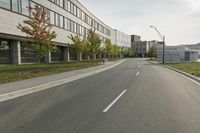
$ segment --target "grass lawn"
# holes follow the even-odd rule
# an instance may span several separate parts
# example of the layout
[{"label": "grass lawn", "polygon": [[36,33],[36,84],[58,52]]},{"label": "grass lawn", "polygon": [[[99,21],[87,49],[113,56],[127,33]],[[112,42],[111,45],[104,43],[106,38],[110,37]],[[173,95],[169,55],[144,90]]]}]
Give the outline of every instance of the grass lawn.
[{"label": "grass lawn", "polygon": [[200,63],[180,63],[176,64],[166,64],[172,67],[186,72],[196,76],[199,77],[200,77]]},{"label": "grass lawn", "polygon": [[75,70],[100,65],[100,61],[83,61],[81,62],[62,63],[43,64],[41,64],[40,71],[38,71],[38,65],[36,64],[17,65],[0,66],[0,84],[5,83],[17,81],[27,79],[43,76],[59,73]]},{"label": "grass lawn", "polygon": [[109,62],[114,62],[120,60],[120,58],[111,58],[113,59],[108,59]]}]

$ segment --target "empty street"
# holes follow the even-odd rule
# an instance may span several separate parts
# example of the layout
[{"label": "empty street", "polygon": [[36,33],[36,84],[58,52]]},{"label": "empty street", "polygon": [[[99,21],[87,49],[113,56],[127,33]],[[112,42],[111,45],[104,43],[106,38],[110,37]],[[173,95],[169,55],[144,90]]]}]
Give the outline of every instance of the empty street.
[{"label": "empty street", "polygon": [[200,133],[200,85],[173,71],[158,65],[151,64],[147,61],[143,59],[129,59],[114,68],[105,71],[82,79],[65,84],[39,92],[6,101],[0,103],[0,132],[3,133]]}]

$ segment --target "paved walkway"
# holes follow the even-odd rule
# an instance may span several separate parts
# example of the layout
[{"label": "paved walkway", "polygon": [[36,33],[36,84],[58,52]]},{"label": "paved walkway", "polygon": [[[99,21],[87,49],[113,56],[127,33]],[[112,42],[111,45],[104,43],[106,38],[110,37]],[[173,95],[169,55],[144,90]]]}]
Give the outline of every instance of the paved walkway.
[{"label": "paved walkway", "polygon": [[109,62],[103,65],[98,66],[94,67],[87,68],[73,71],[66,72],[58,74],[51,75],[42,77],[34,78],[26,80],[20,81],[4,84],[0,84],[0,95],[5,94],[16,91],[22,90],[33,87],[38,86],[60,80],[69,78],[85,74],[102,69],[104,69],[117,64],[121,61],[117,61],[115,62]]}]

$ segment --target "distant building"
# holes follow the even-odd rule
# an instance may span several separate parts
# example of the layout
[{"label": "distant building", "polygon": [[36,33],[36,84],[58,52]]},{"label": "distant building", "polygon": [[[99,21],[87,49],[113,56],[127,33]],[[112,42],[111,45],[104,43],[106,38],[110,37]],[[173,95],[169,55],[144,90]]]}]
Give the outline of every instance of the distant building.
[{"label": "distant building", "polygon": [[[198,60],[198,55],[200,51],[199,50],[189,49],[188,47],[184,46],[166,46],[165,49],[165,63],[172,63],[189,62],[197,62]],[[163,59],[163,47],[161,46],[160,45],[157,49],[157,61],[161,63]]]},{"label": "distant building", "polygon": [[131,42],[134,43],[132,42],[137,42],[141,41],[141,37],[137,35],[131,35]]},{"label": "distant building", "polygon": [[[190,49],[196,50],[200,50],[200,43],[196,44],[194,44],[182,45],[188,47]],[[199,53],[199,57],[200,59],[200,55]]]},{"label": "distant building", "polygon": [[194,44],[182,45],[188,47],[190,49],[200,50],[200,43],[196,44]]},{"label": "distant building", "polygon": [[115,39],[114,43],[121,47],[126,47],[130,48],[131,46],[131,36],[127,34],[117,30],[116,29],[114,35],[115,33]]},{"label": "distant building", "polygon": [[163,43],[155,40],[151,41],[142,41],[140,40],[140,36],[134,35],[132,35],[131,38],[131,46],[132,50],[136,57],[149,57],[149,49],[154,46],[155,47],[161,46],[162,44]]}]

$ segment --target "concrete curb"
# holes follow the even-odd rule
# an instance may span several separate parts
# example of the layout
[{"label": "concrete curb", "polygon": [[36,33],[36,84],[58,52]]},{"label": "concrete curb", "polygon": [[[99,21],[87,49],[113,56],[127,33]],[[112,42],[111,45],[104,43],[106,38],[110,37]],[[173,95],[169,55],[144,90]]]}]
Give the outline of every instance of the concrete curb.
[{"label": "concrete curb", "polygon": [[101,72],[108,70],[115,67],[119,65],[125,61],[127,60],[123,60],[111,66],[108,66],[108,67],[93,71],[86,73],[76,76],[64,79],[51,82],[44,84],[29,88],[23,89],[24,90],[15,91],[8,93],[0,95],[0,102],[6,101],[12,99],[26,95],[37,92],[48,89],[54,87],[64,84],[77,80],[90,76],[94,75]]},{"label": "concrete curb", "polygon": [[179,73],[180,74],[181,74],[199,83],[200,83],[200,78],[199,78],[188,73],[182,71],[169,66],[162,66],[164,67]]}]

